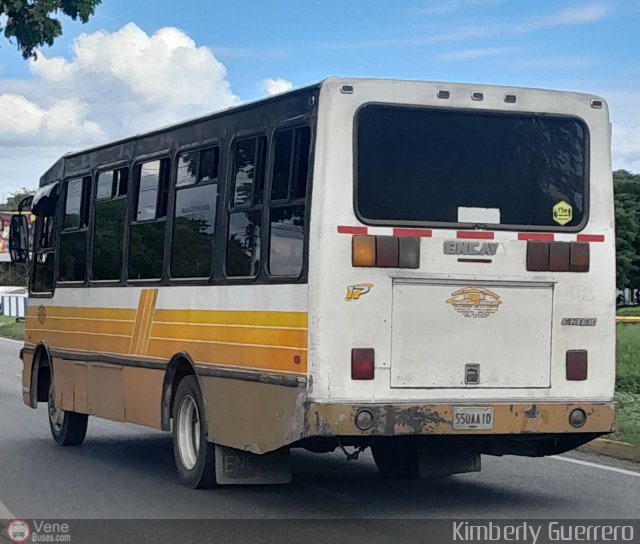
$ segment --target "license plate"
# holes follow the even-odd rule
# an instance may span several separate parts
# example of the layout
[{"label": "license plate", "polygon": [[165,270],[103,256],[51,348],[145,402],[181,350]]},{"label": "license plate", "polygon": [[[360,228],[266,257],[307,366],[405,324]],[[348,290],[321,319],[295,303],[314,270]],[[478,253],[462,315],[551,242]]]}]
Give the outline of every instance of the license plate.
[{"label": "license plate", "polygon": [[453,430],[493,430],[493,407],[454,407],[453,420]]}]

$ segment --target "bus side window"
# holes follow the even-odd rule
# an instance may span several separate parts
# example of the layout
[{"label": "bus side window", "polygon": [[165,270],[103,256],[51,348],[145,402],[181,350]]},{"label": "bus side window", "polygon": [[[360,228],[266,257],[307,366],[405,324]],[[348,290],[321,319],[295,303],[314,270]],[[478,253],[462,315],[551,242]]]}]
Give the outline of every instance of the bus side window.
[{"label": "bus side window", "polygon": [[167,200],[170,171],[170,159],[160,159],[143,163],[138,165],[135,172],[134,215],[130,228],[129,241],[128,268],[128,278],[133,280],[142,279],[161,279],[163,274],[164,258],[164,245],[166,225]]},{"label": "bus side window", "polygon": [[261,225],[264,185],[266,140],[264,136],[236,141],[233,148],[233,170],[230,207],[228,221],[228,232],[226,256],[226,272],[228,277],[254,277],[258,274],[260,266],[260,251]]},{"label": "bus side window", "polygon": [[218,191],[219,146],[186,152],[179,154],[177,171],[173,229],[172,235],[170,272],[172,278],[209,278],[212,272],[215,225]]},{"label": "bus side window", "polygon": [[123,244],[125,228],[127,204],[126,200],[129,172],[127,168],[100,172],[97,178],[94,225],[93,230],[93,246],[91,279],[101,281],[111,280],[116,281],[122,278]]},{"label": "bus side window", "polygon": [[55,227],[55,215],[37,215],[35,226],[35,253],[33,273],[33,280],[31,286],[31,291],[35,293],[49,293],[53,291],[54,287],[54,265],[55,249],[54,245]]},{"label": "bus side window", "polygon": [[91,176],[66,180],[65,204],[62,229],[60,236],[58,282],[81,282],[86,279],[87,257],[87,248],[89,209],[89,195],[91,183]]},{"label": "bus side window", "polygon": [[275,147],[269,210],[269,259],[268,266],[269,274],[273,276],[282,276],[299,277],[303,266],[305,219],[305,199],[309,168],[310,128],[306,126],[297,128],[278,131],[275,137]]}]

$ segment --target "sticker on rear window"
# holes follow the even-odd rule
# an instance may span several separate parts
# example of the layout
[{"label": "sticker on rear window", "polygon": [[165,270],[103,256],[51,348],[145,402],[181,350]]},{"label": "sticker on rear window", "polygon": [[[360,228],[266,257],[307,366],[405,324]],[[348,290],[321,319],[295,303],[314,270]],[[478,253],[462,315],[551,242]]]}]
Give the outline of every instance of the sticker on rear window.
[{"label": "sticker on rear window", "polygon": [[553,220],[560,225],[564,225],[568,223],[572,220],[573,216],[573,209],[571,205],[565,201],[560,201],[553,206]]}]

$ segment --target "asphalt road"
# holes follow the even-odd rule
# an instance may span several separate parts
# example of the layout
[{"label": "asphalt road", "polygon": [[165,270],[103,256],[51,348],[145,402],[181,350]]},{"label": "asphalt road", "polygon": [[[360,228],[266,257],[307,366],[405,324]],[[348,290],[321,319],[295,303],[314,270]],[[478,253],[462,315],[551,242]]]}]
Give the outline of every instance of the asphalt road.
[{"label": "asphalt road", "polygon": [[483,469],[480,473],[456,476],[436,481],[388,481],[381,479],[369,455],[357,462],[345,460],[342,454],[316,454],[294,451],[293,456],[294,482],[285,486],[231,487],[205,491],[188,490],[179,484],[175,473],[170,435],[131,425],[124,425],[92,418],[84,447],[59,448],[50,437],[45,406],[33,410],[23,405],[21,398],[21,363],[17,357],[20,344],[0,339],[0,520],[4,508],[20,518],[138,518],[246,518],[269,519],[331,518],[336,519],[376,518],[594,518],[604,519],[640,518],[640,466],[582,454],[544,459],[483,457]]}]

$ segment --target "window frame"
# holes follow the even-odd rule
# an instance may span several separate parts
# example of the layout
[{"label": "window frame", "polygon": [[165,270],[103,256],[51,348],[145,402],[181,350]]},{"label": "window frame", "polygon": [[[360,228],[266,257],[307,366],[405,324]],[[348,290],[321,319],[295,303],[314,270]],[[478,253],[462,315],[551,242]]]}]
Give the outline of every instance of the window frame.
[{"label": "window frame", "polygon": [[[266,204],[270,189],[270,180],[268,175],[270,170],[271,158],[270,140],[272,135],[263,130],[238,131],[230,140],[227,147],[228,151],[228,156],[224,189],[225,193],[224,198],[224,249],[222,261],[222,277],[229,283],[255,283],[264,276],[264,225]],[[259,258],[259,267],[254,275],[239,276],[229,275],[227,270],[228,256],[229,227],[231,215],[235,213],[243,213],[258,212],[261,220],[260,230],[260,248],[257,253]],[[262,149],[257,151],[257,156],[262,158],[263,193],[259,204],[255,204],[255,182],[252,191],[254,202],[251,206],[234,207],[236,184],[236,153],[238,143],[254,139],[258,141],[263,140]]]},{"label": "window frame", "polygon": [[[286,123],[275,128],[272,132],[270,141],[269,152],[270,159],[268,167],[268,191],[265,203],[266,235],[264,266],[265,277],[271,281],[281,283],[295,283],[302,279],[307,274],[310,206],[310,199],[313,163],[314,136],[311,124],[307,122],[299,122],[292,123]],[[300,272],[296,275],[290,275],[272,274],[270,269],[271,243],[271,215],[272,209],[291,208],[295,206],[303,206],[305,218],[303,230],[303,251]],[[289,164],[289,176],[287,190],[287,198],[271,199],[274,178],[276,146],[278,133],[291,131],[293,135],[291,145],[293,149]],[[304,197],[292,198],[293,180],[293,173],[298,165],[300,158],[295,156],[296,136],[297,131],[308,127],[309,133],[309,147],[307,157],[308,162]]]},{"label": "window frame", "polygon": [[[224,145],[217,138],[183,146],[176,150],[173,163],[174,167],[169,184],[169,208],[167,218],[170,225],[168,237],[168,257],[166,265],[166,273],[168,281],[172,284],[209,284],[214,282],[217,267],[216,258],[219,234],[224,229],[220,229],[220,208],[224,201],[224,190],[225,180],[224,176],[223,153]],[[173,255],[173,244],[177,195],[179,191],[207,185],[217,185],[217,193],[214,224],[214,234],[211,246],[211,266],[208,277],[173,277],[171,271]],[[217,149],[217,176],[205,182],[197,181],[193,184],[178,186],[179,157],[183,154],[194,152],[198,152],[198,176],[200,172],[201,153],[209,149]]]},{"label": "window frame", "polygon": [[[171,158],[175,155],[166,149],[161,151],[135,157],[130,163],[130,167],[127,197],[127,215],[125,229],[123,272],[122,276],[124,284],[145,285],[155,285],[164,283],[167,273],[168,263],[167,256],[170,246],[168,246],[167,225],[170,221],[170,215],[172,211],[172,192],[171,181],[175,176],[174,171],[176,162]],[[164,223],[163,259],[162,272],[159,278],[143,278],[138,279],[129,277],[130,258],[131,228],[136,224]],[[140,174],[138,170],[143,164],[160,160],[161,168],[159,175],[161,183],[164,172],[166,180],[165,216],[151,220],[138,221],[136,218],[138,205],[138,197],[140,182]],[[166,161],[167,166],[162,171],[162,161]],[[158,206],[159,191],[156,200],[156,217]]]},{"label": "window frame", "polygon": [[588,223],[590,212],[591,146],[591,137],[587,120],[575,114],[564,114],[503,110],[496,109],[486,110],[478,110],[470,108],[460,108],[429,106],[425,106],[413,104],[381,102],[372,101],[360,105],[353,116],[353,139],[352,143],[353,165],[352,173],[353,181],[352,203],[354,212],[358,220],[365,225],[376,226],[390,226],[424,228],[455,229],[471,229],[475,227],[469,223],[402,220],[369,219],[360,212],[358,198],[359,191],[358,166],[359,159],[358,146],[359,119],[362,111],[366,108],[372,106],[423,111],[433,111],[488,116],[535,117],[551,119],[568,119],[578,122],[584,131],[584,160],[583,201],[584,213],[579,224],[569,227],[559,225],[551,226],[544,226],[509,224],[491,224],[483,225],[484,229],[493,231],[554,232],[573,233],[582,231]]},{"label": "window frame", "polygon": [[[92,209],[94,176],[92,172],[88,171],[83,173],[78,172],[71,176],[64,177],[61,184],[62,190],[59,197],[57,214],[59,227],[54,226],[58,233],[55,245],[56,260],[54,265],[55,273],[54,281],[55,287],[74,287],[87,284],[89,279],[91,246],[91,242],[89,234],[91,230],[92,216]],[[85,273],[83,280],[60,280],[60,273],[61,249],[63,236],[78,233],[83,233],[85,237]],[[77,227],[65,227],[64,222],[66,215],[66,211],[69,182],[77,180],[81,179],[83,183],[80,207],[80,225]]]},{"label": "window frame", "polygon": [[[35,214],[36,218],[34,225],[33,257],[29,267],[29,280],[28,293],[30,298],[52,298],[58,286],[57,277],[59,234],[60,230],[59,226],[62,215],[60,202],[62,201],[61,193],[63,184],[62,180],[57,180],[47,185],[54,185],[52,192],[55,191],[56,206],[53,215],[43,215]],[[51,290],[43,291],[36,291],[34,290],[37,261],[38,254],[49,254],[53,255],[53,273]],[[42,247],[40,251],[38,249],[38,243],[43,226],[40,219],[46,217],[53,218],[54,225],[51,234],[51,245]],[[51,194],[45,198],[51,198]]]},{"label": "window frame", "polygon": [[[130,195],[132,188],[132,166],[130,161],[100,165],[95,169],[94,180],[91,196],[90,240],[89,257],[88,280],[89,286],[120,286],[125,285],[125,268],[126,264],[128,243],[129,201]],[[123,243],[120,276],[118,279],[107,279],[101,280],[92,278],[94,262],[93,258],[96,232],[96,207],[99,203],[116,201],[114,200],[123,200],[125,207],[124,228],[122,234]],[[100,174],[111,171],[112,172],[126,169],[128,173],[127,186],[127,191],[125,195],[120,194],[119,185],[114,195],[109,198],[97,199],[98,183]]]}]

